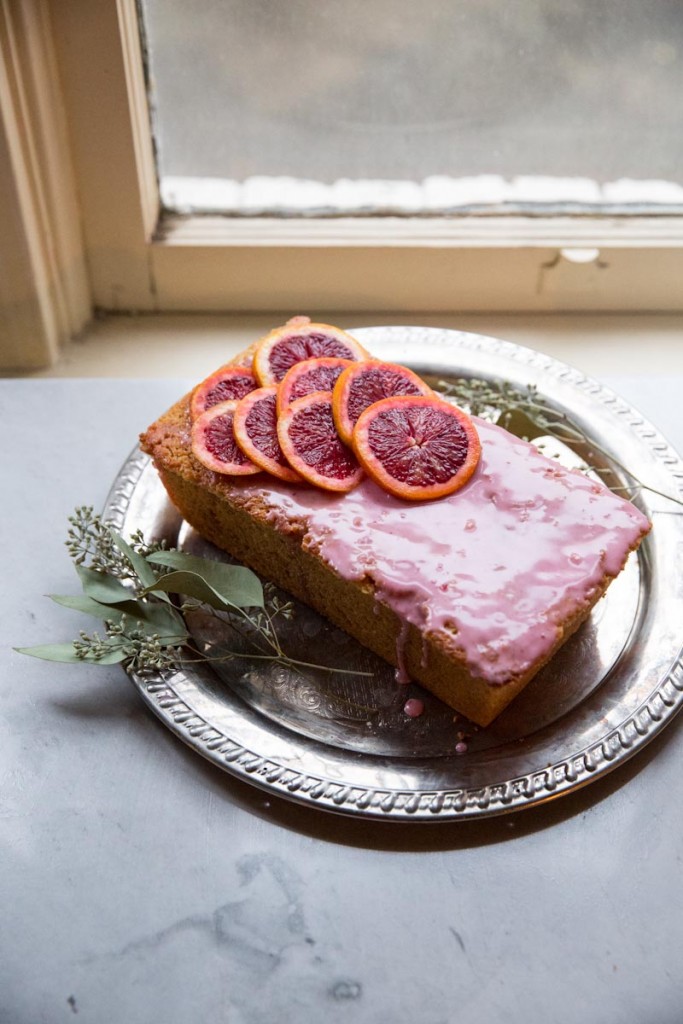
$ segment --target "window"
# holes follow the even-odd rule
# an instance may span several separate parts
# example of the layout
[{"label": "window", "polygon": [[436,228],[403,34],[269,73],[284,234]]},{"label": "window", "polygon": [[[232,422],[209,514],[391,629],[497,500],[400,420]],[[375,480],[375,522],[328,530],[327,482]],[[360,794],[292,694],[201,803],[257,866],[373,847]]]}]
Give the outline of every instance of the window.
[{"label": "window", "polygon": [[578,0],[570,5],[538,0],[501,4],[494,0],[336,0],[220,0],[142,0],[142,29],[135,0],[26,0],[1,9],[0,42],[5,71],[0,76],[0,171],[21,221],[4,231],[4,247],[16,257],[15,235],[28,237],[24,261],[28,286],[40,295],[36,331],[48,321],[47,350],[84,320],[86,272],[92,305],[114,311],[393,311],[416,317],[420,311],[677,310],[683,309],[683,12],[679,0]]},{"label": "window", "polygon": [[683,9],[677,0],[579,0],[571,5],[542,0],[455,2],[451,0],[354,0],[323,4],[300,0],[277,4],[269,0],[194,0],[142,0],[141,11],[149,65],[148,80],[162,203],[168,211],[254,216],[428,216],[501,212],[618,214],[683,213]]}]

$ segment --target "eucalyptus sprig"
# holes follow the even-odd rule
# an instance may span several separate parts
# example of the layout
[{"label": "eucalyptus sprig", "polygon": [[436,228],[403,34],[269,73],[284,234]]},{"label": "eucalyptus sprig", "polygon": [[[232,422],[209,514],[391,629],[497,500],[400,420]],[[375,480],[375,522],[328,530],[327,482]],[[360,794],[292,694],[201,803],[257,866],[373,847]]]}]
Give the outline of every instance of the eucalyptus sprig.
[{"label": "eucalyptus sprig", "polygon": [[[592,438],[588,437],[578,424],[566,413],[554,407],[544,399],[534,384],[521,388],[507,381],[494,381],[478,378],[461,378],[453,381],[439,380],[435,388],[474,415],[490,420],[503,427],[516,436],[531,441],[537,438],[548,436],[567,445],[584,448],[588,457],[598,454],[622,472],[628,483],[620,485],[608,483],[612,490],[624,492],[632,500],[642,491],[646,490],[683,507],[683,499],[663,492],[643,482],[630,470]],[[598,475],[611,476],[613,471],[609,467],[592,464],[586,467]]]},{"label": "eucalyptus sprig", "polygon": [[[171,669],[188,660],[215,661],[239,657],[264,659],[297,669],[310,668],[333,672],[348,672],[290,658],[280,644],[275,623],[276,618],[291,619],[293,603],[280,600],[273,585],[264,585],[250,569],[169,549],[164,541],[149,544],[139,530],[126,540],[87,505],[76,509],[70,518],[66,545],[83,588],[80,595],[49,595],[56,603],[101,620],[104,632],[81,632],[74,642],[15,649],[21,653],[46,660],[72,664],[110,665],[123,662],[127,668],[140,672]],[[221,647],[217,655],[211,646],[201,651],[195,645],[182,613],[199,608],[211,612],[243,639],[249,640],[248,650],[232,651]],[[168,595],[180,595],[184,600],[178,609]]]}]

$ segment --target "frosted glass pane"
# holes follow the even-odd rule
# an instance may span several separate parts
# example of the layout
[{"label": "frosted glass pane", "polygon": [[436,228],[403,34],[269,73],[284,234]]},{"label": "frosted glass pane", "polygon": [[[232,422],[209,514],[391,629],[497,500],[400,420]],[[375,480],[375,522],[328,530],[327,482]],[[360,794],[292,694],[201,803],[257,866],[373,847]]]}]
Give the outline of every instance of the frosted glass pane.
[{"label": "frosted glass pane", "polygon": [[[622,181],[621,200],[649,203],[657,187],[624,188],[623,179],[669,183],[654,201],[680,202],[683,197],[683,3],[679,0],[507,0],[171,0],[144,0],[142,7],[148,51],[150,91],[160,179],[205,178],[240,183],[256,177],[291,178],[331,185],[341,179],[417,183],[433,178],[468,179],[474,201],[497,201],[496,181],[523,178],[566,179],[566,194],[578,202],[607,195],[601,187]],[[527,181],[519,196],[534,203],[534,183]],[[420,206],[420,193],[406,190],[406,202]],[[546,183],[537,182],[536,201],[544,199]]]}]

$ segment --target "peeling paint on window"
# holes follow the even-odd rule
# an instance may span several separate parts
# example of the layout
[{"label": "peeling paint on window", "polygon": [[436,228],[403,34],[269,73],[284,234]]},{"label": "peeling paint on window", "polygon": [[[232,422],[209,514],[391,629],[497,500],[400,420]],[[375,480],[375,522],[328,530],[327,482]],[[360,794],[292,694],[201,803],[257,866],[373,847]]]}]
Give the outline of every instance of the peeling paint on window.
[{"label": "peeling paint on window", "polygon": [[330,185],[317,181],[281,176],[254,176],[242,182],[222,178],[172,176],[162,177],[160,185],[163,206],[169,211],[188,214],[224,214],[236,216],[432,216],[454,214],[529,212],[537,209],[545,213],[583,212],[608,214],[683,213],[683,186],[668,181],[623,179],[602,184],[586,178],[558,178],[542,176],[522,176],[508,181],[496,174],[459,178],[432,175],[421,182],[341,179]]}]

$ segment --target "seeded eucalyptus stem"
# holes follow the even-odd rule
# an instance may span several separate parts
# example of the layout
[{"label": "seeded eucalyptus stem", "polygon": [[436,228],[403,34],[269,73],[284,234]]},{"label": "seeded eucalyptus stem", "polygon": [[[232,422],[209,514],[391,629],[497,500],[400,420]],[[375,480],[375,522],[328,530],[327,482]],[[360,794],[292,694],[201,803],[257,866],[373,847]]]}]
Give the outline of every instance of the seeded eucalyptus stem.
[{"label": "seeded eucalyptus stem", "polygon": [[[287,619],[293,618],[293,606],[291,602],[281,604],[272,584],[265,584],[264,589],[268,595],[268,604],[262,610],[262,617],[266,619],[267,625],[263,627],[260,616],[255,617],[238,608],[225,613],[208,608],[198,604],[183,603],[182,609],[187,610],[201,611],[216,617],[254,647],[256,651],[250,652],[225,650],[222,644],[206,642],[207,650],[200,653],[195,646],[190,648],[199,656],[195,658],[183,657],[183,664],[203,662],[214,663],[240,658],[278,663],[284,666],[299,670],[308,669],[335,674],[348,674],[361,677],[371,677],[374,673],[320,665],[289,656],[281,647],[273,619],[280,614]],[[259,635],[273,650],[273,654],[266,653],[256,640],[241,627],[240,621],[254,629],[258,629]],[[223,650],[224,654],[214,655],[207,652],[215,647]],[[240,620],[235,621],[235,613],[240,614]]]},{"label": "seeded eucalyptus stem", "polygon": [[[563,443],[587,445],[594,452],[600,454],[620,470],[630,482],[626,484],[609,485],[612,490],[625,492],[631,499],[644,490],[683,507],[683,499],[664,492],[643,482],[617,458],[592,438],[587,437],[577,424],[565,413],[554,408],[541,397],[535,385],[528,385],[523,389],[505,381],[498,382],[477,378],[462,378],[455,381],[438,380],[437,390],[467,408],[471,414],[491,419],[503,426],[516,414],[526,417],[537,432],[534,437],[544,433]],[[591,471],[603,476],[610,473],[610,468],[590,466]]]},{"label": "seeded eucalyptus stem", "polygon": [[[281,645],[275,621],[278,617],[288,620],[293,616],[293,602],[281,600],[273,584],[262,585],[257,576],[245,567],[231,565],[169,549],[165,541],[148,543],[139,529],[126,541],[89,506],[82,506],[70,516],[66,545],[85,591],[81,596],[53,595],[55,602],[101,619],[104,633],[80,631],[77,639],[68,644],[53,644],[17,649],[22,653],[52,661],[106,665],[123,663],[127,668],[142,672],[166,670],[191,661],[218,662],[237,658],[265,660],[298,670],[306,669],[365,676],[371,673],[319,665],[290,657]],[[237,633],[251,649],[212,654],[198,650],[181,613],[200,609],[211,614]],[[171,603],[168,594],[182,595],[183,602],[178,609]],[[221,647],[214,643],[209,650]]]},{"label": "seeded eucalyptus stem", "polygon": [[316,663],[312,663],[289,657],[283,653],[273,655],[249,653],[234,651],[226,651],[221,655],[212,655],[196,651],[200,655],[196,658],[182,657],[183,664],[204,662],[209,663],[214,663],[239,659],[243,659],[276,662],[286,667],[305,668],[336,674],[350,674],[363,677],[372,677],[374,673],[357,670],[351,671],[346,668],[338,668],[320,665]]},{"label": "seeded eucalyptus stem", "polygon": [[[185,602],[180,609],[184,611],[202,611],[217,618],[261,652],[259,656],[263,658],[286,658],[279,642],[273,620],[265,605],[260,616],[248,612],[241,608],[236,608],[224,612],[205,606],[198,602],[193,603]],[[253,637],[242,628],[242,624],[250,626],[252,631],[256,630],[259,636],[275,653],[274,655],[266,654]],[[289,613],[284,616],[291,619],[291,602],[281,608],[288,609]],[[281,610],[277,607],[276,613]],[[262,624],[265,618],[266,625]],[[268,593],[265,587],[264,592]]]}]

